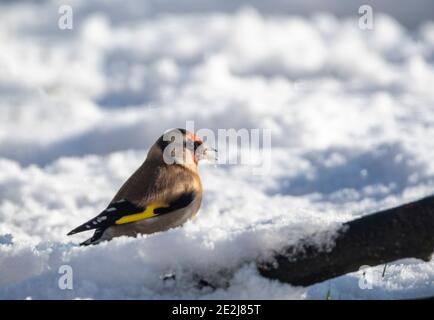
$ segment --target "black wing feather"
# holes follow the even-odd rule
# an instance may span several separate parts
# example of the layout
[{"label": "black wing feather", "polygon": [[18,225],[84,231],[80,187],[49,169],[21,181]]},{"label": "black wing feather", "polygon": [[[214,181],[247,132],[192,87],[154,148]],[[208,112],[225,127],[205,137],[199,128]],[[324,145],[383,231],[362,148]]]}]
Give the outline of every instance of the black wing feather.
[{"label": "black wing feather", "polygon": [[187,207],[194,199],[196,195],[197,194],[193,191],[191,192],[182,194],[181,196],[174,201],[167,207],[156,208],[153,213],[160,214],[166,214],[174,211],[179,209]]},{"label": "black wing feather", "polygon": [[[81,232],[96,229],[102,231],[95,234],[100,233],[110,226],[114,225],[116,221],[122,218],[122,217],[142,212],[147,208],[138,206],[127,200],[124,199],[111,204],[100,214],[94,218],[74,229],[66,235],[72,235]],[[167,207],[155,208],[154,213],[158,215],[167,214],[179,209],[187,207],[194,199],[197,193],[193,192],[185,193],[171,203]]]},{"label": "black wing feather", "polygon": [[121,218],[124,216],[142,212],[146,209],[138,206],[127,200],[121,200],[111,204],[100,214],[94,218],[76,228],[68,233],[67,235],[72,235],[77,233],[94,229],[104,229],[114,224],[116,220]]}]

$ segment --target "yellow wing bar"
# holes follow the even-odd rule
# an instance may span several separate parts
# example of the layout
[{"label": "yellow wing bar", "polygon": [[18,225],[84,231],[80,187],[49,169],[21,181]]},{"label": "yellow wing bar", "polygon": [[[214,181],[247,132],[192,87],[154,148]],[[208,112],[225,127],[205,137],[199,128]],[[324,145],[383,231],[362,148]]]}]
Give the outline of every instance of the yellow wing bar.
[{"label": "yellow wing bar", "polygon": [[157,214],[155,214],[154,210],[158,208],[165,208],[170,206],[168,205],[163,203],[155,202],[157,203],[152,203],[148,205],[144,211],[135,214],[129,215],[127,215],[115,221],[115,224],[119,225],[120,224],[130,223],[133,222],[145,219],[151,218],[157,216]]}]

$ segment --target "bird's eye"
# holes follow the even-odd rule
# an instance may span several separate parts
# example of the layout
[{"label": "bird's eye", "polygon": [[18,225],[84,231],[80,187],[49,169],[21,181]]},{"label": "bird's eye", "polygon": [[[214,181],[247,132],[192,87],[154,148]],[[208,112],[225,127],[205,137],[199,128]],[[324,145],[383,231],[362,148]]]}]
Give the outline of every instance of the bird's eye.
[{"label": "bird's eye", "polygon": [[201,144],[202,146],[202,142],[198,141],[195,141],[194,144],[194,150],[198,150],[196,149],[200,147]]},{"label": "bird's eye", "polygon": [[190,150],[195,150],[195,144],[192,140],[188,140],[186,143],[186,148],[188,148]]}]

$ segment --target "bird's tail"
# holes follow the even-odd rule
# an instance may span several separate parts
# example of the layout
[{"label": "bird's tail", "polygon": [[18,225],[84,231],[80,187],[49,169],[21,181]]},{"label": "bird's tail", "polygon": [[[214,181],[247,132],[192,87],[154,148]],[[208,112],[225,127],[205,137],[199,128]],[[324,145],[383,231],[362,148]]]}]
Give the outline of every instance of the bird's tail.
[{"label": "bird's tail", "polygon": [[80,246],[85,246],[98,244],[101,240],[101,238],[105,230],[106,229],[96,229],[95,232],[92,237],[81,243],[80,242]]}]

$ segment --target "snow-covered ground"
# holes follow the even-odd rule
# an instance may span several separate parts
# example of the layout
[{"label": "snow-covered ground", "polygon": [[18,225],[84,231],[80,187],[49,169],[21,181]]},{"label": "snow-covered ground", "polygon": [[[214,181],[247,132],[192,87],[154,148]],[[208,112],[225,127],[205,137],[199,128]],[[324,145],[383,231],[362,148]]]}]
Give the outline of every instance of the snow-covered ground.
[{"label": "snow-covered ground", "polygon": [[[185,6],[171,11],[166,1],[70,1],[74,12],[74,30],[57,29],[59,1],[3,3],[0,10],[0,299],[47,298],[137,298],[144,299],[203,298],[324,299],[329,291],[332,299],[408,298],[434,295],[434,264],[411,259],[389,264],[382,279],[383,265],[371,269],[372,289],[360,289],[360,274],[351,274],[306,288],[293,287],[260,277],[251,262],[307,235],[326,229],[335,229],[342,222],[434,193],[434,22],[426,20],[409,29],[391,16],[376,11],[373,31],[358,28],[357,10],[351,18],[325,13],[297,15],[277,15],[274,0],[267,11],[263,6],[233,9],[223,0],[225,10],[215,11],[215,5],[196,11],[196,1],[187,1]],[[148,147],[168,128],[185,126],[187,120],[193,120],[197,129],[270,129],[272,133],[271,168],[267,175],[253,175],[249,165],[200,165],[205,192],[200,215],[184,227],[135,239],[121,238],[94,247],[77,247],[89,234],[66,237],[67,232],[103,210],[122,183],[143,161]],[[59,269],[63,264],[73,267],[73,290],[61,290],[58,285]],[[196,286],[200,277],[217,286],[217,290]],[[176,273],[176,280],[162,278],[168,273]]]}]

